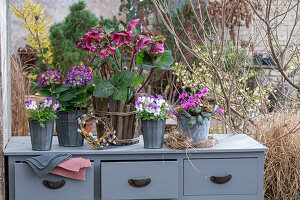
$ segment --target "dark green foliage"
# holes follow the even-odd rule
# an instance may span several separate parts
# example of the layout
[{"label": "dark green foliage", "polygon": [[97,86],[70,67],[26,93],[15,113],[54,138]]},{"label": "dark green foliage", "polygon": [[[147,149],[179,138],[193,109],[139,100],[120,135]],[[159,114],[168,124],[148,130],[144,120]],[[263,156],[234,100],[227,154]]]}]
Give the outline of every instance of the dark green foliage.
[{"label": "dark green foliage", "polygon": [[98,19],[94,14],[87,10],[85,10],[86,4],[82,1],[77,3],[70,6],[70,12],[65,19],[64,22],[58,23],[51,27],[50,32],[50,38],[51,44],[53,48],[53,65],[54,69],[60,71],[62,75],[66,75],[68,70],[72,66],[77,66],[82,64],[87,66],[91,64],[88,63],[88,59],[84,51],[81,51],[76,48],[77,43],[79,42],[79,38],[87,32],[92,27],[96,26],[98,23]]}]

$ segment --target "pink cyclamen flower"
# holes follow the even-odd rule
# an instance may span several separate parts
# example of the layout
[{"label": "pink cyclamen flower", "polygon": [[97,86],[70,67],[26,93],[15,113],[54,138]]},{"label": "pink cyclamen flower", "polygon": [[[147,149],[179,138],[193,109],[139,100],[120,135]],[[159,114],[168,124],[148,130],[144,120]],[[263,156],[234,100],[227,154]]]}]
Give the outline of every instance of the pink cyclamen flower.
[{"label": "pink cyclamen flower", "polygon": [[203,88],[201,92],[203,94],[207,93],[208,91],[208,89],[207,88]]},{"label": "pink cyclamen flower", "polygon": [[153,51],[151,52],[158,53],[163,53],[164,51],[164,42],[161,40],[160,40],[156,42],[157,43],[153,45],[151,50]]},{"label": "pink cyclamen flower", "polygon": [[127,70],[128,69],[125,65],[123,68],[123,70]]},{"label": "pink cyclamen flower", "polygon": [[220,109],[218,110],[217,111],[218,114],[223,114],[224,112],[224,110],[222,109]]},{"label": "pink cyclamen flower", "polygon": [[113,54],[117,51],[116,50],[114,47],[106,46],[105,47],[99,50],[98,55],[100,58],[105,58],[112,54]]},{"label": "pink cyclamen flower", "polygon": [[128,29],[131,33],[132,31],[132,30],[136,25],[139,21],[141,19],[135,19],[131,21],[130,22],[128,26]]},{"label": "pink cyclamen flower", "polygon": [[184,98],[188,97],[188,94],[186,93],[184,93],[179,96],[180,99],[184,99]]},{"label": "pink cyclamen flower", "polygon": [[139,53],[142,47],[143,48],[144,47],[152,41],[153,40],[149,37],[145,37],[147,38],[144,38],[138,41],[140,42],[137,43],[136,52],[134,53]]},{"label": "pink cyclamen flower", "polygon": [[125,43],[130,43],[133,38],[132,34],[129,32],[127,32],[123,30],[119,32],[117,32],[111,35],[111,37],[115,45],[120,46],[124,44]]}]

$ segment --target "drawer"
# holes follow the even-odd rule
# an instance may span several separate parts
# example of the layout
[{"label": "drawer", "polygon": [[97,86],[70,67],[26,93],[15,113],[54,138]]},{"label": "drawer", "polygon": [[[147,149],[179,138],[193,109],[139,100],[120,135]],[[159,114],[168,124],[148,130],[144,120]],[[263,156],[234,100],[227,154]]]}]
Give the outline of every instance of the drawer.
[{"label": "drawer", "polygon": [[[76,180],[63,177],[51,174],[49,174],[43,178],[39,178],[35,173],[31,167],[26,163],[15,163],[15,200],[56,200],[60,199],[69,200],[94,200],[94,165],[92,162],[92,167],[86,169],[86,180]],[[53,182],[57,182],[60,184],[63,180],[66,183],[61,187],[57,189],[50,189],[44,186],[43,181],[45,180]]]},{"label": "drawer", "polygon": [[[258,180],[257,167],[258,163],[257,158],[239,158],[235,159],[191,159],[192,164],[193,162],[194,168],[189,160],[184,160],[184,195],[186,196],[193,195],[191,196],[204,195],[248,195],[257,194]],[[195,169],[196,167],[199,171],[207,176],[207,178],[202,176]],[[211,179],[213,175],[216,184]],[[231,179],[229,181],[229,175],[231,175]]]},{"label": "drawer", "polygon": [[143,161],[141,162],[101,162],[101,191],[103,199],[159,199],[178,198],[178,161]]}]

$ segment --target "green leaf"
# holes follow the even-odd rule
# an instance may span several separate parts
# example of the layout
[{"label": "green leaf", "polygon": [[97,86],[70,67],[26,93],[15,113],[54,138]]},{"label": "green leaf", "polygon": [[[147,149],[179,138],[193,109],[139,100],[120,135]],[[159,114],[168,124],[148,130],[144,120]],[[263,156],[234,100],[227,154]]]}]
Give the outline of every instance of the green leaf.
[{"label": "green leaf", "polygon": [[183,110],[182,113],[185,117],[189,118],[192,117],[187,111]]},{"label": "green leaf", "polygon": [[114,98],[116,100],[126,101],[127,99],[127,87],[123,88],[125,87],[119,87],[115,88],[113,99]]},{"label": "green leaf", "polygon": [[203,124],[203,120],[204,120],[202,116],[200,115],[198,115],[197,118],[197,120],[200,124],[201,126]]},{"label": "green leaf", "polygon": [[111,28],[106,31],[107,35],[108,34],[112,33],[115,29],[116,28]]},{"label": "green leaf", "polygon": [[71,102],[72,103],[76,103],[80,104],[85,103],[86,99],[86,96],[83,94],[79,94],[81,95],[77,95],[76,98],[72,99]]},{"label": "green leaf", "polygon": [[143,51],[139,52],[141,53],[136,54],[136,61],[137,67],[145,69],[151,69],[155,67],[155,66],[152,59],[148,53]]},{"label": "green leaf", "polygon": [[134,80],[132,85],[135,87],[139,85],[143,82],[144,78],[144,76],[140,75],[136,72],[134,74]]},{"label": "green leaf", "polygon": [[172,70],[171,64],[172,65],[174,61],[173,55],[172,57],[172,52],[169,50],[167,50],[162,53],[159,53],[159,55],[155,62],[154,63],[155,66],[159,69],[168,70]]},{"label": "green leaf", "polygon": [[41,89],[42,90],[38,90],[38,93],[43,96],[46,97],[50,97],[51,96],[51,92],[49,90]]},{"label": "green leaf", "polygon": [[53,92],[56,93],[60,93],[68,90],[71,88],[69,86],[62,84],[64,85],[58,85],[53,88]]},{"label": "green leaf", "polygon": [[71,103],[69,102],[64,101],[60,101],[60,105],[64,107],[67,106],[71,105]]},{"label": "green leaf", "polygon": [[211,113],[206,112],[202,112],[201,114],[203,117],[204,118],[210,119],[211,115]]},{"label": "green leaf", "polygon": [[133,83],[134,79],[134,72],[130,72],[129,70],[124,70],[126,71],[118,71],[112,78],[112,80],[113,84],[119,87],[127,87],[131,85]]},{"label": "green leaf", "polygon": [[31,82],[34,86],[39,87],[40,87],[39,83],[33,81]]},{"label": "green leaf", "polygon": [[188,121],[189,126],[191,127],[195,126],[197,121],[195,116],[191,116]]},{"label": "green leaf", "polygon": [[80,94],[81,93],[85,93],[89,87],[91,85],[89,84],[87,85],[86,85],[82,87],[77,89],[76,92]]},{"label": "green leaf", "polygon": [[60,94],[58,100],[61,101],[68,101],[76,97],[76,92],[73,90],[68,90]]},{"label": "green leaf", "polygon": [[114,93],[114,86],[111,80],[103,80],[101,81],[97,84],[94,92],[93,93],[94,96],[101,98],[106,98],[110,96]]}]

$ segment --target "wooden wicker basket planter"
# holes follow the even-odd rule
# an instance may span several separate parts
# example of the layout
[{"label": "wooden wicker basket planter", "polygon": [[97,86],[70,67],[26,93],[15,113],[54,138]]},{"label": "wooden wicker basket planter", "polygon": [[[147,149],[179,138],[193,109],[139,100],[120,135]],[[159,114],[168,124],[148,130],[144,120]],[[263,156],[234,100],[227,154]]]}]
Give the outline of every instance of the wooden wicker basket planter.
[{"label": "wooden wicker basket planter", "polygon": [[[112,98],[101,98],[93,97],[93,103],[96,116],[97,115],[104,115],[109,116],[112,123],[113,127],[116,132],[117,139],[116,141],[117,145],[130,145],[139,142],[139,135],[138,124],[139,124],[136,120],[136,113],[135,105],[131,103],[126,105],[125,102],[113,100]],[[97,127],[97,134],[98,138],[102,137],[104,132],[104,128],[101,124],[97,124],[96,129]]]}]

